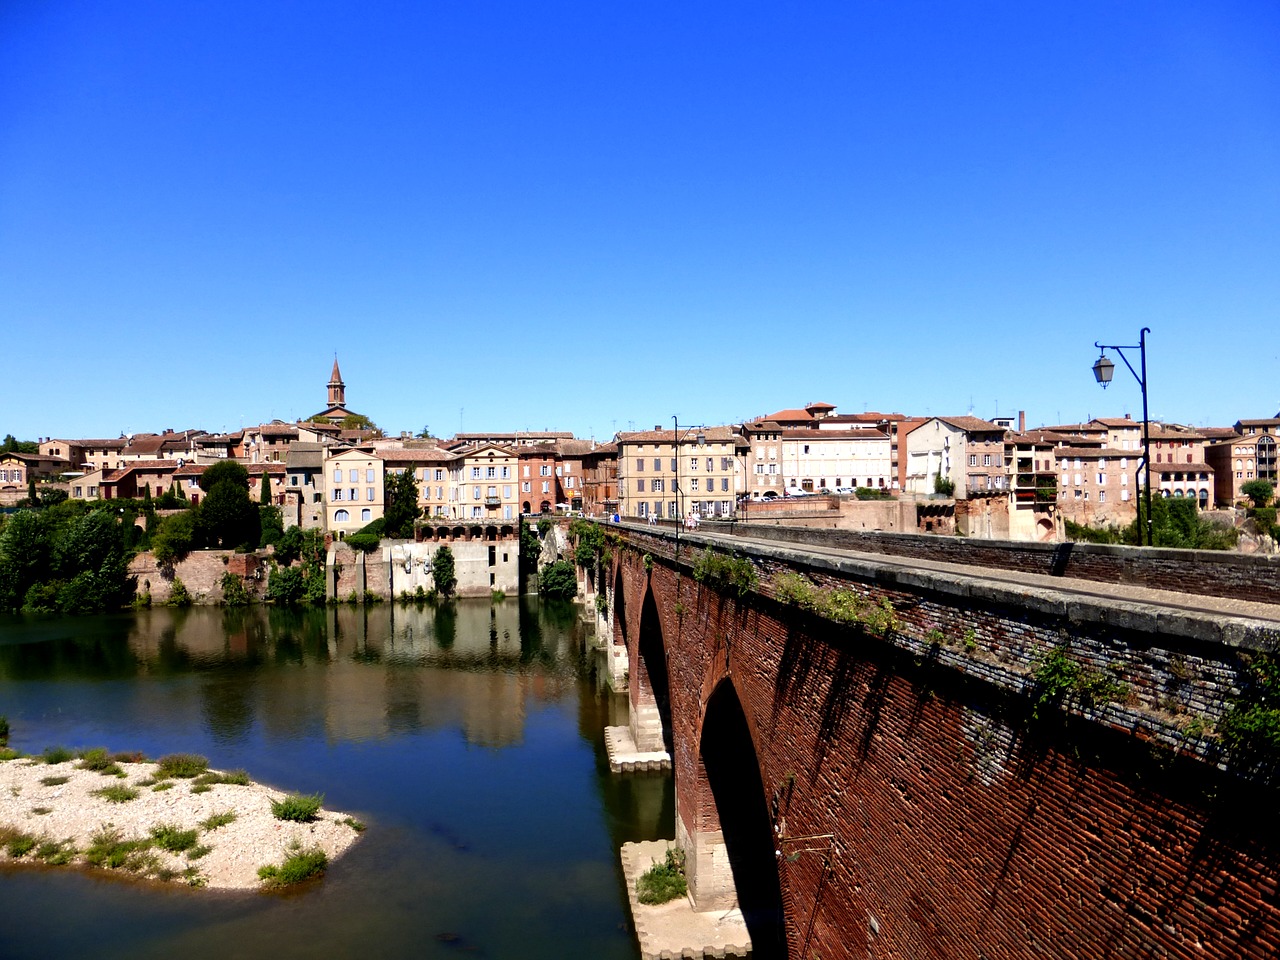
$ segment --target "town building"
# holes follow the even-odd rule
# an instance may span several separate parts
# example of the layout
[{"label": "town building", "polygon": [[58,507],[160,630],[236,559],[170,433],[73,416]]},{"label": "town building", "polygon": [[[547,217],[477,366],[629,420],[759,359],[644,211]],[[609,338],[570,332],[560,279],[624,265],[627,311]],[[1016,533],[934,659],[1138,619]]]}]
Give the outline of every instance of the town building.
[{"label": "town building", "polygon": [[657,427],[651,431],[618,433],[618,487],[619,513],[629,518],[678,519],[694,514],[703,519],[732,517],[735,513],[739,447],[745,452],[746,443],[733,427],[684,427],[678,432]]},{"label": "town building", "polygon": [[918,495],[934,494],[939,476],[954,484],[954,498],[959,499],[1008,493],[1009,477],[1005,464],[1004,427],[973,416],[932,417],[918,425],[906,435],[908,465],[905,490]]},{"label": "town building", "polygon": [[357,531],[383,515],[385,502],[384,462],[381,455],[368,448],[329,449],[324,461],[324,472],[326,495],[326,529],[339,539]]}]

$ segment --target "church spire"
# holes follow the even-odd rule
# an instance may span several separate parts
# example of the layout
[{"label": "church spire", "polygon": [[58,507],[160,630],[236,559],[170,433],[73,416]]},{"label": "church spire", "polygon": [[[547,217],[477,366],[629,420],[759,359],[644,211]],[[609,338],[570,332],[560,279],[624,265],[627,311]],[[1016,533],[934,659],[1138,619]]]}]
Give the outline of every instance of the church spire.
[{"label": "church spire", "polygon": [[332,372],[328,387],[328,402],[331,407],[345,407],[345,386],[342,380],[337,359],[336,353]]}]

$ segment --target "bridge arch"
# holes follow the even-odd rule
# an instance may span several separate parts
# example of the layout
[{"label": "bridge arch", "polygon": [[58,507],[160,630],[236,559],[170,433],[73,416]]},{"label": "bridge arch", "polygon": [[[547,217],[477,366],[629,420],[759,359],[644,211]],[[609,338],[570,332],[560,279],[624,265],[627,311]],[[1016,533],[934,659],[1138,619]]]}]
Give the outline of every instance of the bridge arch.
[{"label": "bridge arch", "polygon": [[627,647],[627,630],[625,592],[625,582],[622,569],[622,565],[619,561],[615,566],[613,589],[613,634],[612,641],[615,646]]},{"label": "bridge arch", "polygon": [[646,589],[641,612],[637,650],[631,683],[631,730],[636,749],[641,752],[671,752],[673,740],[667,649],[661,622],[652,589]]},{"label": "bridge arch", "polygon": [[685,850],[692,895],[699,910],[727,909],[736,903],[741,909],[751,937],[753,957],[763,960],[787,958],[787,942],[774,827],[764,789],[762,774],[750,725],[731,677],[720,680],[706,704],[688,802],[682,803],[685,785],[677,782],[677,843]]}]

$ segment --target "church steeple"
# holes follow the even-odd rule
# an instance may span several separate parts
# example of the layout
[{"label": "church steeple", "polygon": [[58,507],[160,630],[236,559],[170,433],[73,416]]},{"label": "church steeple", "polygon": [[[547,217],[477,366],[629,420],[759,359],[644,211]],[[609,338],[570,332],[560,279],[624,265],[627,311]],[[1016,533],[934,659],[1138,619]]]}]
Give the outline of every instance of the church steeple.
[{"label": "church steeple", "polygon": [[345,407],[345,385],[342,380],[336,355],[331,376],[328,386],[328,402],[331,407]]}]

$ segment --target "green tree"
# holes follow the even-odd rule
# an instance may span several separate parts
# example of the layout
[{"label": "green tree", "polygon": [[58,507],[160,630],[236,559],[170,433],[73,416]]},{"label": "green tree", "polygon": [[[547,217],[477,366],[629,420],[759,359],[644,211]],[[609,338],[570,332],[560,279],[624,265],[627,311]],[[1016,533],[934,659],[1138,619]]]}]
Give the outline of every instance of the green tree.
[{"label": "green tree", "polygon": [[1274,494],[1274,487],[1270,481],[1263,479],[1255,479],[1244,483],[1241,487],[1241,492],[1250,499],[1255,509],[1268,507]]},{"label": "green tree", "polygon": [[31,587],[49,577],[52,546],[47,524],[41,515],[31,510],[21,510],[10,517],[0,538],[0,608],[13,611],[19,608]]},{"label": "green tree", "polygon": [[259,486],[259,504],[263,506],[268,506],[272,504],[271,487],[270,481],[265,468],[261,476]]},{"label": "green tree", "polygon": [[278,542],[283,535],[283,518],[281,508],[274,506],[261,504],[258,508],[260,531],[259,546],[264,547]]},{"label": "green tree", "polygon": [[0,453],[13,453],[36,454],[40,451],[38,443],[31,441],[19,441],[11,434],[6,434],[2,443],[0,443]]},{"label": "green tree", "polygon": [[447,545],[442,545],[435,554],[432,560],[432,572],[435,588],[441,596],[446,598],[452,596],[457,586],[455,560],[452,552]]},{"label": "green tree", "polygon": [[431,435],[430,430],[428,425],[424,425],[421,430],[417,433],[416,437],[419,439],[430,439]]},{"label": "green tree", "polygon": [[197,534],[196,513],[192,509],[170,515],[162,520],[156,532],[152,537],[152,554],[157,563],[163,566],[184,558],[195,547]]},{"label": "green tree", "polygon": [[201,489],[207,493],[212,491],[215,486],[224,482],[230,482],[240,487],[247,493],[250,486],[248,472],[243,465],[233,460],[222,460],[206,469],[197,480]]},{"label": "green tree", "polygon": [[276,540],[274,556],[278,563],[286,566],[290,565],[301,556],[303,541],[303,532],[301,527],[294,525],[283,531],[282,535]]},{"label": "green tree", "polygon": [[390,474],[387,479],[386,486],[387,505],[383,517],[383,536],[394,539],[402,539],[411,538],[414,534],[414,524],[422,512],[418,501],[419,491],[412,468],[397,473]]},{"label": "green tree", "polygon": [[938,494],[949,497],[954,495],[955,488],[955,484],[953,480],[941,474],[937,474],[934,480],[934,491]]},{"label": "green tree", "polygon": [[277,566],[271,573],[266,592],[267,599],[275,603],[285,605],[296,605],[302,602],[305,594],[305,580],[302,569],[298,567],[283,567]]},{"label": "green tree", "polygon": [[370,432],[373,436],[382,436],[382,431],[371,419],[366,416],[361,414],[349,413],[340,422],[340,427],[345,430],[362,430]]},{"label": "green tree", "polygon": [[226,548],[257,544],[260,538],[258,508],[249,499],[247,485],[243,488],[237,483],[228,481],[215,484],[201,503],[199,509],[199,526],[204,540],[212,545]]},{"label": "green tree", "polygon": [[560,560],[547,565],[542,571],[539,577],[539,592],[541,596],[551,599],[572,600],[577,594],[578,586],[573,564],[564,560]]}]

